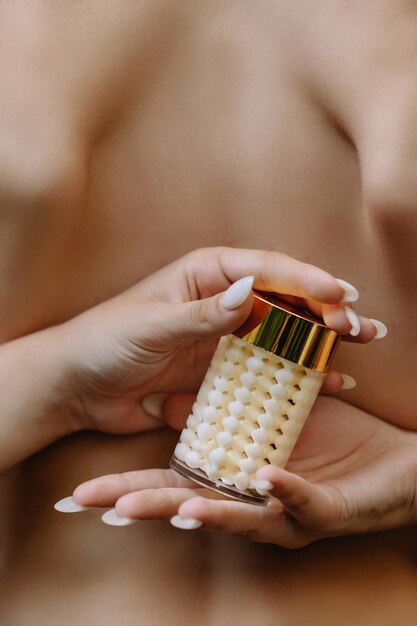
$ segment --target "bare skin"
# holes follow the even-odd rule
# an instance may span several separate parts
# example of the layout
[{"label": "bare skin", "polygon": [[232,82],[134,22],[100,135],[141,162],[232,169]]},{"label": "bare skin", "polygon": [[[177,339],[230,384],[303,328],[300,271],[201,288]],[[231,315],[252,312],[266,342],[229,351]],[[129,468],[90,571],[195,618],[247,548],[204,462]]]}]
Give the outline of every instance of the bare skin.
[{"label": "bare skin", "polygon": [[[1,6],[2,79],[0,164],[1,236],[0,325],[3,342],[63,321],[123,290],[161,266],[192,249],[212,244],[278,250],[319,266],[359,287],[361,313],[383,320],[391,330],[387,338],[363,348],[344,345],[337,368],[354,376],[360,383],[331,407],[338,420],[349,405],[351,420],[360,419],[363,411],[402,428],[416,430],[417,403],[413,388],[416,369],[416,282],[415,243],[417,231],[415,159],[416,3],[412,2],[306,2],[290,3],[211,2],[148,2],[115,4],[5,3]],[[178,434],[162,430],[125,438],[83,432],[50,447],[2,476],[2,549],[6,582],[1,603],[5,624],[72,623],[82,614],[102,624],[124,623],[171,624],[173,613],[185,624],[227,624],[232,617],[244,625],[254,622],[300,624],[311,618],[319,577],[314,559],[330,559],[337,544],[339,552],[334,569],[325,561],[327,616],[316,613],[316,623],[344,623],[354,623],[333,580],[339,577],[365,606],[355,623],[370,624],[368,600],[373,581],[360,586],[349,556],[363,551],[372,559],[376,537],[359,544],[351,540],[307,549],[312,561],[238,539],[201,532],[189,535],[150,521],[125,530],[101,527],[95,514],[64,518],[52,511],[52,503],[84,480],[100,474],[166,465]],[[413,576],[407,564],[386,552],[388,569],[371,575],[391,589],[407,589]],[[400,593],[378,619],[379,625],[410,620]],[[256,605],[250,599],[255,579],[263,582]],[[305,600],[305,615],[294,617],[293,603]]]}]

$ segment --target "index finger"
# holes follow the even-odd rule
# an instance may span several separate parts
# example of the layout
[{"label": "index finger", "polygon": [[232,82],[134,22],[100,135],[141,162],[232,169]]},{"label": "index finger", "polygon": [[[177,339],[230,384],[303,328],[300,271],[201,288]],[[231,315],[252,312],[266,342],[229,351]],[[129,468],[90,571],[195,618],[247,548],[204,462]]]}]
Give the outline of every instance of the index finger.
[{"label": "index finger", "polygon": [[[254,285],[255,289],[314,300],[321,303],[335,304],[341,301],[345,294],[345,290],[331,274],[313,265],[299,261],[281,252],[226,248],[213,248],[200,250],[195,252],[195,258],[194,278],[199,286],[206,286],[206,281],[211,279],[211,267],[219,268],[227,282],[226,286],[247,275],[254,276]],[[200,271],[204,266],[204,272]]]},{"label": "index finger", "polygon": [[171,302],[186,301],[210,297],[226,289],[233,283],[245,276],[254,276],[254,288],[263,291],[275,292],[284,295],[313,300],[323,304],[335,304],[341,301],[345,294],[345,290],[331,274],[313,265],[302,262],[280,252],[222,247],[213,247],[194,250],[148,277],[135,286],[135,290],[148,298],[156,298]]}]

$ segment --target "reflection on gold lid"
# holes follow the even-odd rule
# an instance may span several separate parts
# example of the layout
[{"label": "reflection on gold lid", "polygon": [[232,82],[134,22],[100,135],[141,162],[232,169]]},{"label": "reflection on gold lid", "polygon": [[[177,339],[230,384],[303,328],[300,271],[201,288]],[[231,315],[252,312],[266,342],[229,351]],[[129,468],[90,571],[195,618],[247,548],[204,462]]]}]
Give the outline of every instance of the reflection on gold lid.
[{"label": "reflection on gold lid", "polygon": [[298,309],[268,293],[254,292],[254,303],[251,313],[246,321],[234,334],[245,341],[251,344],[290,361],[320,372],[324,372],[328,370],[341,338],[336,332],[326,326],[322,320],[303,310]]}]

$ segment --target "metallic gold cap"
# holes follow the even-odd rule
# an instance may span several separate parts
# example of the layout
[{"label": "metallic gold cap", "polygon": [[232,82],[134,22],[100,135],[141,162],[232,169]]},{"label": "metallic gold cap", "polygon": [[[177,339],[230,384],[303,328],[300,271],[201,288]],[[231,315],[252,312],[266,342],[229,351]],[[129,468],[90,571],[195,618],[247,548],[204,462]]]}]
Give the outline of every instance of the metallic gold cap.
[{"label": "metallic gold cap", "polygon": [[234,334],[245,341],[266,351],[298,364],[319,372],[326,372],[329,368],[337,347],[341,339],[340,335],[325,325],[322,320],[303,310],[298,309],[268,293],[254,292],[254,304],[250,315],[246,321]]}]

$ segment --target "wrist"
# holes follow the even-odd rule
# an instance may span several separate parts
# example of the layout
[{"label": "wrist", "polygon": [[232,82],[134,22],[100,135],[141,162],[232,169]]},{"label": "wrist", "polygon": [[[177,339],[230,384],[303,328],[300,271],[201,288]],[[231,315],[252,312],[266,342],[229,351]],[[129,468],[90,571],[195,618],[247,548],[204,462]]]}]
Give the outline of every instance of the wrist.
[{"label": "wrist", "polygon": [[31,387],[27,390],[34,409],[33,415],[42,422],[43,427],[53,440],[80,430],[80,427],[72,409],[73,401],[73,393],[70,376],[71,339],[68,335],[66,328],[66,323],[48,328],[18,340],[20,345],[16,346],[15,358],[25,363],[25,369],[30,373]]},{"label": "wrist", "polygon": [[78,431],[82,429],[82,425],[75,407],[75,398],[76,394],[72,382],[72,339],[67,322],[39,332],[33,335],[31,348],[26,347],[27,357],[35,372],[35,381],[43,396],[43,418],[51,435],[56,439]]},{"label": "wrist", "polygon": [[67,381],[67,365],[65,344],[59,327],[54,327],[9,342],[0,346],[0,470],[6,469],[56,440],[78,430],[79,426],[70,409]]}]

